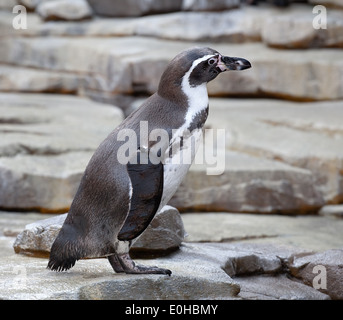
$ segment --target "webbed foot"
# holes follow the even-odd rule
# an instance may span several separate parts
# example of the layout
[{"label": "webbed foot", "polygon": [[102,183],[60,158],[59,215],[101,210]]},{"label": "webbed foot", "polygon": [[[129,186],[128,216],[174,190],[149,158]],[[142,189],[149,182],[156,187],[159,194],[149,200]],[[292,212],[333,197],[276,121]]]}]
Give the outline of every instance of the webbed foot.
[{"label": "webbed foot", "polygon": [[128,253],[124,253],[126,254],[118,254],[110,256],[108,258],[115,272],[124,272],[128,274],[163,274],[168,275],[170,276],[172,272],[170,270],[152,266],[138,265],[132,260]]}]

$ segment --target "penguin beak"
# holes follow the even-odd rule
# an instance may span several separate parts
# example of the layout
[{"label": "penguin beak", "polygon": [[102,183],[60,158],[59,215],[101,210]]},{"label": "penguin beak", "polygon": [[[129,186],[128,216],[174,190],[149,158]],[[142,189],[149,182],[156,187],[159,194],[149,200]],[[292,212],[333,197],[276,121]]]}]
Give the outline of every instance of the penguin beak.
[{"label": "penguin beak", "polygon": [[219,61],[217,66],[219,67],[221,71],[232,70],[244,70],[250,68],[251,68],[251,63],[247,60],[242,58],[234,57],[220,56]]}]

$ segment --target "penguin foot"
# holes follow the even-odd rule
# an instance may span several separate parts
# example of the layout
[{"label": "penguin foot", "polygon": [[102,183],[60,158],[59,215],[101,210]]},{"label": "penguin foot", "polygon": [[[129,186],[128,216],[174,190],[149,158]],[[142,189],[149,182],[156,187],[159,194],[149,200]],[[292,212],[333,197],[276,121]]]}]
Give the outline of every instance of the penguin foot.
[{"label": "penguin foot", "polygon": [[[136,265],[135,263],[130,257],[128,253],[124,253],[126,254],[121,254],[110,256],[108,258],[115,272],[124,272],[128,274],[163,274],[168,275],[170,276],[172,272],[170,270],[157,267],[146,266],[142,265]],[[119,261],[120,267],[119,267],[117,263],[118,263]]]},{"label": "penguin foot", "polygon": [[121,273],[125,272],[119,260],[117,255],[115,254],[112,255],[107,257],[113,269],[116,273]]}]

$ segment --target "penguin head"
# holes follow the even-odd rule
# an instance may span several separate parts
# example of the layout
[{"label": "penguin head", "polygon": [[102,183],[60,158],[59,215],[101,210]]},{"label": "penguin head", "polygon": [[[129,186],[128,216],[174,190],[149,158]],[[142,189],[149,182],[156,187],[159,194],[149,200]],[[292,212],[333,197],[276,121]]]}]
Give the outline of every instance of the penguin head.
[{"label": "penguin head", "polygon": [[182,81],[187,81],[191,87],[196,87],[207,83],[216,78],[219,74],[228,70],[242,70],[250,68],[252,64],[247,60],[242,58],[223,56],[217,51],[208,47],[196,47],[184,51],[177,55],[168,65],[161,78],[159,89],[159,93],[162,93],[174,87],[181,86]]}]

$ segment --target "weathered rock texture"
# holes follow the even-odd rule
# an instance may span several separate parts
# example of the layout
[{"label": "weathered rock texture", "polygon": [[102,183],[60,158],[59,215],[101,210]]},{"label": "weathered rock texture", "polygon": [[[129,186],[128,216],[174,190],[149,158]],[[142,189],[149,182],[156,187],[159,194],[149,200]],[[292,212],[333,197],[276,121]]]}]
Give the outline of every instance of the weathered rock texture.
[{"label": "weathered rock texture", "polygon": [[180,10],[182,2],[182,0],[162,0],[158,1],[144,0],[87,0],[97,14],[107,16],[116,17],[139,16],[150,14],[168,12]]},{"label": "weathered rock texture", "polygon": [[96,103],[87,99],[70,96],[13,94],[1,94],[0,101],[0,132],[3,138],[0,142],[0,207],[9,208],[26,209],[30,208],[43,211],[67,211],[77,189],[84,170],[93,152],[104,138],[122,121],[123,117],[121,110],[112,106]]},{"label": "weathered rock texture", "polygon": [[38,4],[36,8],[36,12],[46,21],[51,20],[61,20],[76,21],[84,19],[90,18],[92,14],[92,10],[87,1],[85,0],[51,0],[49,1],[44,1]]},{"label": "weathered rock texture", "polygon": [[[253,299],[297,299],[306,300],[339,299],[341,290],[341,249],[337,249],[342,243],[342,220],[317,216],[296,217],[241,214],[190,214],[182,215],[185,227],[189,234],[188,242],[181,245],[180,249],[166,256],[137,262],[170,268],[173,272],[171,278],[153,275],[142,276],[115,274],[106,259],[93,259],[79,260],[73,268],[67,272],[61,273],[51,272],[46,269],[47,259],[31,257],[27,255],[15,254],[13,250],[14,235],[22,230],[25,224],[41,218],[38,214],[0,213],[0,250],[3,258],[0,264],[0,274],[1,298],[14,299]],[[314,278],[318,273],[313,273],[313,267],[317,265],[325,266],[327,275],[326,291],[314,289],[316,282]],[[312,252],[314,248],[320,252]]]},{"label": "weathered rock texture", "polygon": [[343,284],[342,280],[343,274],[343,249],[333,249],[326,251],[310,255],[300,256],[299,257],[295,256],[290,267],[291,274],[296,277],[301,279],[305,284],[312,285],[315,281],[315,286],[322,292],[330,295],[331,299],[336,299],[343,300]]},{"label": "weathered rock texture", "polygon": [[332,7],[337,7],[341,9],[343,8],[343,5],[341,1],[339,0],[309,0],[309,4],[310,3],[314,5],[326,5]]},{"label": "weathered rock texture", "polygon": [[197,210],[208,211],[254,212],[273,213],[304,213],[318,210],[324,203],[323,197],[315,188],[313,176],[311,172],[274,161],[254,157],[238,152],[226,152],[225,171],[220,175],[208,175],[204,165],[193,165],[189,172],[174,196],[170,203],[184,212]]}]

